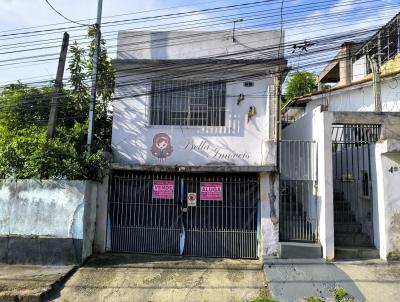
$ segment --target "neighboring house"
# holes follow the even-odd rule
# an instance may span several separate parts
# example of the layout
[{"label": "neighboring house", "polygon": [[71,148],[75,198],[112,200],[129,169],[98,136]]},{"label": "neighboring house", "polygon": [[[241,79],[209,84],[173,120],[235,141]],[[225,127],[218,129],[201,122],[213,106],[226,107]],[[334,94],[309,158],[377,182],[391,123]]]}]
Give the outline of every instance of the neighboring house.
[{"label": "neighboring house", "polygon": [[108,240],[107,249],[117,252],[178,254],[192,256],[245,258],[253,258],[278,254],[278,194],[276,128],[277,96],[275,86],[287,66],[279,46],[284,41],[280,31],[250,31],[237,33],[233,39],[231,32],[214,31],[210,32],[119,32],[117,56],[113,63],[116,69],[116,94],[113,111],[112,149],[114,161],[110,181],[107,236]]},{"label": "neighboring house", "polygon": [[372,73],[371,60],[376,60],[380,70],[381,79],[380,84],[380,98],[383,112],[400,112],[400,37],[399,33],[400,23],[400,15],[398,14],[369,39],[362,43],[358,43],[348,42],[343,44],[340,50],[333,60],[322,70],[318,77],[318,82],[320,90],[325,85],[331,85],[331,89],[323,90],[304,96],[296,98],[288,103],[284,108],[283,113],[283,120],[287,123],[292,122],[301,116],[305,113],[310,112],[315,108],[322,104],[328,111],[375,111],[375,103],[374,82],[372,79]]},{"label": "neighboring house", "polygon": [[[284,183],[285,173],[281,173],[281,191],[289,192],[285,200],[286,206],[280,210],[280,224],[288,216],[298,220],[300,216],[293,208],[302,208],[302,216],[310,220],[316,219],[324,257],[328,259],[339,258],[368,258],[397,259],[400,255],[400,130],[400,57],[399,14],[365,43],[344,43],[337,57],[319,74],[318,81],[323,84],[329,83],[333,85],[331,89],[296,98],[288,103],[283,109],[282,115],[285,125],[282,131],[282,141],[301,141],[315,144],[317,159],[312,161],[316,166],[316,174],[312,194],[309,189],[304,194],[298,183],[290,182]],[[380,67],[381,81],[372,81],[370,60],[376,60]],[[377,112],[375,91],[380,91],[382,110]],[[302,239],[297,235],[290,235],[288,241]],[[292,153],[302,151],[292,147]],[[283,143],[289,145],[294,143]]]}]

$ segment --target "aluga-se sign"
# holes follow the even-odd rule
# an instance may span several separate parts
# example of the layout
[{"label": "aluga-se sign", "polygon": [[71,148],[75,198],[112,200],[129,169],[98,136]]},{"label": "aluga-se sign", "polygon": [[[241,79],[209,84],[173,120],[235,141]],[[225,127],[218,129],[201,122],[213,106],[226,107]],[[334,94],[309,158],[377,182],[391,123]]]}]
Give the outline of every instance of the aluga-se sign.
[{"label": "aluga-se sign", "polygon": [[222,182],[201,182],[200,185],[200,200],[223,201],[223,186]]}]

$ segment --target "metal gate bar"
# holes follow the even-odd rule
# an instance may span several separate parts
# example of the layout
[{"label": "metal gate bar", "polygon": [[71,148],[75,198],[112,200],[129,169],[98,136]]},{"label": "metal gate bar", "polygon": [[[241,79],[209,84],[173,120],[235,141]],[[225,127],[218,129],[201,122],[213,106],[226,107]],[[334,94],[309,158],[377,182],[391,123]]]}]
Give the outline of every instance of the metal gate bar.
[{"label": "metal gate bar", "polygon": [[284,140],[280,142],[280,219],[280,241],[301,241],[316,242],[318,239],[318,234],[317,203],[313,192],[316,185],[316,142],[310,141]]},{"label": "metal gate bar", "polygon": [[[190,256],[240,258],[257,258],[258,243],[257,238],[259,191],[258,179],[256,174],[244,174],[240,175],[226,174],[201,174],[121,172],[115,171],[111,177],[109,207],[109,213],[111,229],[111,250],[117,252],[151,253],[160,254],[180,254],[180,244],[184,243],[183,255]],[[152,184],[154,180],[175,180],[175,194],[174,199],[152,199]],[[223,186],[223,200],[200,200],[200,182],[221,182]],[[197,204],[193,207],[187,207],[187,193],[197,193]]]},{"label": "metal gate bar", "polygon": [[202,201],[198,200],[198,206],[194,207],[189,207],[187,213],[184,217],[186,241],[185,250],[185,255],[192,256],[218,257],[237,258],[257,258],[257,235],[258,203],[259,199],[258,186],[258,180],[256,175],[243,176],[235,175],[226,175],[221,177],[211,176],[207,177],[197,176],[186,176],[184,179],[185,185],[185,193],[193,192],[199,195],[200,191],[200,182],[204,181],[217,182],[223,182],[223,192],[224,196],[222,201]]},{"label": "metal gate bar", "polygon": [[334,211],[335,233],[339,234],[343,233],[347,234],[351,233],[364,234],[371,245],[373,241],[372,205],[371,160],[371,146],[379,139],[380,133],[380,125],[372,124],[336,124],[332,126],[332,142],[334,193]]},{"label": "metal gate bar", "polygon": [[166,179],[165,175],[159,174],[154,175],[123,173],[113,174],[110,181],[112,181],[109,208],[111,228],[111,247],[112,251],[162,254],[179,254],[179,206],[174,200],[162,199],[152,199],[152,181]]}]

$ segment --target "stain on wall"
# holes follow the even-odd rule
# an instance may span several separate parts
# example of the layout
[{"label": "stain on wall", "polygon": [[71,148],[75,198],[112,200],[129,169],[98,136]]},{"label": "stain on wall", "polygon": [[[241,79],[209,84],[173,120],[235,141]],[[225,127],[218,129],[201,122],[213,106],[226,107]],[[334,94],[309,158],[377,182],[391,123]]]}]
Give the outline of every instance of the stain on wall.
[{"label": "stain on wall", "polygon": [[396,211],[391,217],[390,222],[390,227],[389,240],[391,248],[391,252],[390,250],[388,254],[388,259],[393,260],[400,260],[400,211]]}]

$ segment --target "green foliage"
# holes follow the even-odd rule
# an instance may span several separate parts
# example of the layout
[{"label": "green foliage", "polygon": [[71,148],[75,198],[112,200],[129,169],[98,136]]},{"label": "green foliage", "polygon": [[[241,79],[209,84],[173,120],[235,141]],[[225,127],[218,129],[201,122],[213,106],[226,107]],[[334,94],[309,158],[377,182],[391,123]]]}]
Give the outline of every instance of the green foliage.
[{"label": "green foliage", "polygon": [[333,290],[335,301],[336,302],[354,302],[354,298],[348,294],[344,288],[336,288]]},{"label": "green foliage", "polygon": [[0,95],[0,125],[10,130],[22,129],[31,127],[32,125],[36,125],[39,120],[47,120],[49,113],[49,104],[51,99],[52,91],[52,87],[31,88],[19,82],[3,89]]},{"label": "green foliage", "polygon": [[[55,137],[49,140],[46,135],[51,99],[53,95],[53,87],[30,87],[19,82],[3,89],[0,94],[0,177],[13,177],[21,179],[31,178],[48,179],[86,179],[101,180],[104,172],[109,164],[104,155],[104,150],[110,149],[112,119],[109,110],[115,85],[115,73],[107,54],[104,41],[102,41],[101,56],[99,63],[98,74],[99,82],[98,84],[94,134],[94,142],[92,151],[89,155],[86,147],[90,93],[90,88],[86,83],[91,76],[92,58],[94,41],[87,50],[81,47],[75,42],[70,48],[71,58],[68,65],[71,76],[69,81],[70,87],[63,89],[60,93]],[[91,28],[88,36],[94,38]]]},{"label": "green foliage", "polygon": [[314,297],[310,296],[311,297],[306,297],[305,296],[304,301],[309,302],[322,302],[326,301],[322,298],[318,297]]},{"label": "green foliage", "polygon": [[314,74],[309,72],[304,71],[300,71],[295,73],[291,75],[287,82],[286,90],[285,95],[285,99],[289,101],[295,97],[303,96],[304,95],[316,91],[317,87],[316,78]]},{"label": "green foliage", "polygon": [[273,298],[272,297],[270,291],[269,292],[268,288],[261,289],[258,296],[253,298],[249,300],[246,301],[248,302],[277,302],[279,301]]}]

